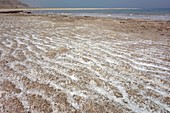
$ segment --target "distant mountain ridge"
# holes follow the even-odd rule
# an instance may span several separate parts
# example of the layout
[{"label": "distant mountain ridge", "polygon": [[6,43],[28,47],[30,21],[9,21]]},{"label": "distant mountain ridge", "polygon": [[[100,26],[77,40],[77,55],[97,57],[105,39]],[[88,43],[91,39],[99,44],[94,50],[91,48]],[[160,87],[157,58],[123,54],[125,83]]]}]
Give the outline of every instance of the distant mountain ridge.
[{"label": "distant mountain ridge", "polygon": [[29,7],[27,4],[23,3],[18,0],[0,0],[0,8],[18,8]]}]

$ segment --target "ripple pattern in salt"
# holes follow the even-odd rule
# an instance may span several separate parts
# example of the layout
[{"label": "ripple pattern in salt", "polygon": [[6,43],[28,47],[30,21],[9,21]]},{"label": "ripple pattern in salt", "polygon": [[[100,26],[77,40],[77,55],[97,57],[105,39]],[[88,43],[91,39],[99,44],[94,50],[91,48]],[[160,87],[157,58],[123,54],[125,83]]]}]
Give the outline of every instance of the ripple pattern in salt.
[{"label": "ripple pattern in salt", "polygon": [[104,27],[100,27],[91,23],[71,22],[63,21],[55,22],[42,19],[42,17],[38,16],[21,17],[19,16],[5,16],[0,18],[1,25],[0,26],[0,94],[0,112],[31,112],[35,113],[40,112],[50,113],[63,112],[113,112],[117,113],[126,112],[134,112],[138,113],[149,112],[170,112],[170,50],[168,41],[170,41],[169,39],[165,38],[155,41],[151,39],[149,40],[135,37],[133,34],[120,33],[114,32]]}]

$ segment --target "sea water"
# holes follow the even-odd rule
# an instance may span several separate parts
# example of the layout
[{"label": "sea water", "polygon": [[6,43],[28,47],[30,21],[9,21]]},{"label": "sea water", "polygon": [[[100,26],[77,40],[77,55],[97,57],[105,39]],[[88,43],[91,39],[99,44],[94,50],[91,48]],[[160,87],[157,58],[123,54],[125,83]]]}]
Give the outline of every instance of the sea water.
[{"label": "sea water", "polygon": [[33,12],[35,13],[52,14],[57,14],[55,13],[60,14],[66,15],[81,16],[87,16],[104,17],[116,18],[127,19],[141,19],[158,20],[163,20],[170,21],[170,8],[161,8],[163,9],[158,8],[156,9],[118,9],[102,10],[56,10],[50,11],[52,10],[40,11]]}]

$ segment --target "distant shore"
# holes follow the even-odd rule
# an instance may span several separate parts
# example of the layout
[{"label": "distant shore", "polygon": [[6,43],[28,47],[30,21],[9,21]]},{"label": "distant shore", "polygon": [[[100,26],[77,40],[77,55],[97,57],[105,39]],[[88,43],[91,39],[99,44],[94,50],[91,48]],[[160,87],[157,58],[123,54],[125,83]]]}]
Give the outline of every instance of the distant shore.
[{"label": "distant shore", "polygon": [[149,20],[166,21],[170,21],[170,9],[150,9],[132,8],[12,8],[14,9],[10,8],[12,9],[0,9],[0,13],[26,13],[43,14],[62,14],[78,16],[84,16],[101,17],[117,18],[124,19],[142,19]]},{"label": "distant shore", "polygon": [[140,9],[138,8],[3,8],[1,9],[0,7],[0,13],[31,13],[31,11],[75,11],[82,10],[86,11],[91,10],[121,10],[136,9]]},{"label": "distant shore", "polygon": [[134,9],[141,9],[139,8],[14,8],[12,9],[0,9],[0,11],[16,11],[20,10],[27,11],[41,11],[42,10],[43,11],[48,10],[52,10],[50,11],[55,10],[119,10]]}]

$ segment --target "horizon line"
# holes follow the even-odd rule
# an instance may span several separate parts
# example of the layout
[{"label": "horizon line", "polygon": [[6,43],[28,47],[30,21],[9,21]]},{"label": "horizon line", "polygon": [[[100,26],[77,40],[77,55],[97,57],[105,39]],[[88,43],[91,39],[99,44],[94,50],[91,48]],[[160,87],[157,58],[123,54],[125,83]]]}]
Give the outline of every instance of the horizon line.
[{"label": "horizon line", "polygon": [[41,7],[29,7],[27,8],[9,8],[5,9],[4,7],[4,9],[0,9],[0,11],[4,11],[2,10],[8,11],[12,11],[10,10],[15,11],[22,10],[27,11],[31,11],[46,10],[122,10],[135,9],[133,10],[138,9],[142,9],[140,8],[51,8],[45,7],[47,8]]}]

